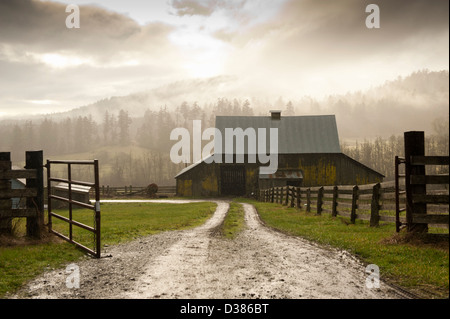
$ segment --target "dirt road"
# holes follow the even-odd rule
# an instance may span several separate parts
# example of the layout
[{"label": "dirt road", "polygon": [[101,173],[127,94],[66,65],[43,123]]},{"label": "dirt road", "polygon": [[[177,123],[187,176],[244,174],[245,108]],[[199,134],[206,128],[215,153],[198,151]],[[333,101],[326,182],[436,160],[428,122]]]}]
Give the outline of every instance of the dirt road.
[{"label": "dirt road", "polygon": [[229,205],[226,201],[217,201],[218,206],[214,215],[203,225],[191,230],[167,232],[143,238],[126,244],[109,247],[103,255],[112,255],[98,260],[90,258],[77,262],[80,272],[80,288],[66,288],[66,279],[69,275],[64,268],[47,272],[27,285],[16,297],[25,298],[162,298],[167,299],[184,298],[188,299],[205,298],[217,299],[252,298],[293,299],[306,298],[310,299],[335,298],[341,299],[356,298],[368,299],[403,298],[397,291],[382,282],[379,289],[367,289],[365,266],[346,252],[322,247],[300,238],[288,236],[264,226],[261,222],[255,208],[248,204],[244,204],[247,228],[233,240],[225,239],[217,235],[216,231],[226,215]]}]

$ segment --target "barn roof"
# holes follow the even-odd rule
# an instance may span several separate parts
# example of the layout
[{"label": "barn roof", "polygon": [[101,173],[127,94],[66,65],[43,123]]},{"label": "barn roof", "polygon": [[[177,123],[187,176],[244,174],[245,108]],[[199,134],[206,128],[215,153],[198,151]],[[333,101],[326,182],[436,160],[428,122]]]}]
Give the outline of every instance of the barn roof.
[{"label": "barn roof", "polygon": [[[289,116],[285,117],[281,116],[274,120],[272,116],[216,116],[216,122],[215,127],[220,130],[222,137],[222,145],[225,145],[225,128],[241,128],[244,130],[248,128],[254,128],[257,134],[259,128],[266,128],[266,139],[267,145],[266,149],[269,153],[269,137],[268,133],[270,128],[278,128],[278,154],[300,154],[323,153],[341,153],[335,115],[310,115],[308,116]],[[175,177],[176,178],[202,163],[204,160],[192,164],[180,171]],[[244,150],[247,151],[247,143]],[[224,147],[222,152],[225,153]]]},{"label": "barn roof", "polygon": [[[310,116],[282,116],[278,119],[274,119],[270,116],[217,116],[215,126],[222,134],[223,146],[225,139],[225,128],[241,128],[244,130],[248,128],[254,128],[257,134],[258,128],[265,128],[267,136],[267,145],[269,145],[269,138],[268,136],[270,128],[278,128],[278,154],[285,154],[327,153],[341,153],[335,115],[312,115]],[[269,153],[269,147],[265,148]]]},{"label": "barn roof", "polygon": [[203,159],[186,167],[181,170],[175,177],[176,178],[188,171],[199,165],[204,162],[207,158],[211,157],[213,155],[210,155]]}]

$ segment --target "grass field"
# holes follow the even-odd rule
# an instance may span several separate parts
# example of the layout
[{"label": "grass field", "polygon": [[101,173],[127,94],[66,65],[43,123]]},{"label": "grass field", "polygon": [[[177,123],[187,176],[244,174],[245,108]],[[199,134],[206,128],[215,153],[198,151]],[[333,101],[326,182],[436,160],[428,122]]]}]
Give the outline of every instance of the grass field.
[{"label": "grass field", "polygon": [[[449,298],[449,248],[448,237],[442,241],[438,240],[429,241],[424,237],[411,237],[404,233],[396,234],[394,224],[381,223],[379,227],[369,227],[368,221],[357,220],[355,224],[350,224],[348,218],[340,217],[333,218],[330,214],[317,215],[293,208],[289,208],[278,204],[244,200],[256,206],[263,221],[269,226],[289,234],[306,238],[319,243],[347,250],[369,264],[377,264],[380,269],[380,276],[413,292],[427,298]],[[443,232],[440,228],[435,232]]]},{"label": "grass field", "polygon": [[[180,204],[150,203],[114,204],[102,204],[102,217],[101,222],[102,238],[102,245],[111,245],[128,241],[139,237],[164,231],[191,228],[202,224],[212,215],[216,207],[215,203],[206,202],[202,203]],[[27,281],[47,269],[57,268],[69,262],[88,257],[73,245],[66,242],[48,238],[44,243],[21,240],[12,243],[8,241],[7,245],[0,246],[0,298],[4,296],[6,292],[12,293]],[[77,227],[73,227],[74,240],[92,248],[92,234]],[[74,211],[73,219],[93,226],[93,211],[83,209]],[[53,227],[64,234],[68,234],[68,227],[66,223],[53,218]],[[57,211],[61,215],[67,215],[67,211]]]}]

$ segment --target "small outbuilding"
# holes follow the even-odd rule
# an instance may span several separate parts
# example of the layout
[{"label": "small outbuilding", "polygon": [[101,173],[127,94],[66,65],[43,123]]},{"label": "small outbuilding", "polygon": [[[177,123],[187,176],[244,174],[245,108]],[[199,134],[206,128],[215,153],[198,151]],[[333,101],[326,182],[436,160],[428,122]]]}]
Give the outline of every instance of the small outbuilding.
[{"label": "small outbuilding", "polygon": [[[25,189],[26,187],[26,179],[19,179],[13,178],[15,179],[11,179],[11,189]],[[21,208],[23,208],[25,205],[26,199],[24,198],[12,198],[12,208],[16,209]],[[12,169],[20,169],[19,167],[13,166]]]},{"label": "small outbuilding", "polygon": [[[87,186],[80,185],[76,185],[72,184],[71,187],[72,200],[83,203],[90,204],[90,191],[91,187]],[[58,196],[64,198],[69,198],[69,183],[60,183],[52,188],[53,195]],[[54,200],[56,201],[52,201],[53,208],[64,208],[68,207],[68,203],[62,201],[58,201]],[[73,208],[80,208],[82,207],[73,204]]]}]

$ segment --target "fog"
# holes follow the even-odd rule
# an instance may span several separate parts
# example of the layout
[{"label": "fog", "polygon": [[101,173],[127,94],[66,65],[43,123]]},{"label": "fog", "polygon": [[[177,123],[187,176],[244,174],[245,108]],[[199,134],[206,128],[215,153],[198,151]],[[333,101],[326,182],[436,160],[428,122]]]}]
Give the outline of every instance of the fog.
[{"label": "fog", "polygon": [[[215,115],[268,115],[270,109],[281,109],[283,116],[318,114],[336,114],[341,145],[346,152],[357,152],[359,143],[384,140],[394,142],[406,130],[421,130],[434,139],[433,152],[448,152],[448,138],[449,96],[449,9],[447,0],[378,0],[380,28],[368,28],[366,6],[373,1],[349,0],[224,0],[120,1],[72,0],[50,1],[26,0],[1,0],[0,5],[0,151],[13,151],[13,160],[19,165],[25,150],[43,149],[47,157],[57,158],[100,158],[103,164],[102,181],[120,185],[127,183],[146,185],[152,182],[171,184],[180,167],[169,163],[170,131],[176,127],[190,128],[193,120],[202,120],[203,127],[213,127]],[[80,10],[80,28],[66,28],[67,4],[77,4]],[[366,156],[365,164],[386,169]]]},{"label": "fog", "polygon": [[[448,70],[448,1],[404,0],[395,1],[383,0],[377,1],[380,11],[380,29],[368,29],[365,23],[369,1],[351,0],[277,0],[206,1],[202,0],[147,1],[71,1],[1,0],[0,8],[0,115],[61,112],[86,105],[115,96],[123,96],[146,91],[160,91],[167,87],[173,90],[174,97],[164,92],[168,104],[172,104],[180,90],[190,89],[188,100],[202,102],[213,101],[219,98],[252,98],[273,100],[281,96],[292,100],[310,96],[319,100],[331,95],[370,89],[400,76],[405,77],[414,72],[425,69],[432,71]],[[80,5],[80,29],[68,29],[64,23],[69,14],[64,11],[68,3]],[[193,84],[199,81],[201,85],[197,89]],[[205,82],[214,82],[212,86]]]}]

